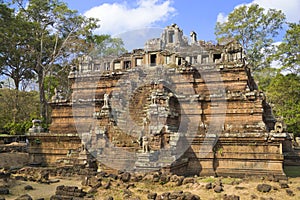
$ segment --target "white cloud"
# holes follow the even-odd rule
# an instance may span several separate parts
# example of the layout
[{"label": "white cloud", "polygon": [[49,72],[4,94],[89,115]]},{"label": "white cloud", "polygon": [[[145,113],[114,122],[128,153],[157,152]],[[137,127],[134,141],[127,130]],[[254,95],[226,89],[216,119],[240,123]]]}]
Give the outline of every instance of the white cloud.
[{"label": "white cloud", "polygon": [[285,15],[286,15],[288,23],[289,22],[298,22],[300,19],[300,1],[298,0],[271,0],[273,1],[267,0],[254,0],[253,3],[255,3],[266,9],[271,9],[269,8],[280,10],[282,10]]},{"label": "white cloud", "polygon": [[144,48],[144,45],[147,40],[154,38],[159,38],[164,29],[160,28],[151,27],[147,28],[144,28],[128,31],[114,36],[120,38],[123,40],[125,48],[130,51],[134,49],[140,48]]},{"label": "white cloud", "polygon": [[227,22],[228,18],[228,16],[224,13],[219,13],[217,17],[217,22],[223,23]]},{"label": "white cloud", "polygon": [[[273,9],[280,10],[285,14],[288,22],[292,22],[297,23],[300,19],[300,1],[298,0],[271,0],[273,1],[267,0],[254,0],[251,3],[247,4],[241,4],[236,6],[235,8],[237,8],[244,5],[258,4],[261,7],[267,10],[269,9]],[[227,16],[223,13],[219,13],[217,19],[218,22],[227,22],[223,20],[227,20],[228,16]]]},{"label": "white cloud", "polygon": [[114,3],[112,4],[106,3],[88,10],[84,15],[90,17],[99,18],[101,27],[96,31],[96,33],[116,35],[114,34],[120,34],[120,33],[139,28],[144,27],[154,26],[158,22],[163,21],[175,14],[175,9],[172,5],[172,0],[138,0],[135,7],[129,6],[126,2],[120,3]]},{"label": "white cloud", "polygon": [[[273,60],[270,64],[272,68],[280,69],[278,68],[282,67],[281,63],[277,60]],[[278,46],[283,42],[280,41],[278,42],[274,42],[273,44],[277,50]]]},{"label": "white cloud", "polygon": [[278,42],[274,42],[273,44],[276,48],[277,47],[283,42],[279,41]]}]

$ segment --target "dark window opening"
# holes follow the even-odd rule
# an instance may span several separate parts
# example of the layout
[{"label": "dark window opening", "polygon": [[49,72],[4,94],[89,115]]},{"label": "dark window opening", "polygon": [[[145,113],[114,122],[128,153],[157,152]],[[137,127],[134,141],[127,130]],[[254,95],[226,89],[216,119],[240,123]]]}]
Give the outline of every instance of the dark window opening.
[{"label": "dark window opening", "polygon": [[174,35],[175,37],[174,31],[169,31],[169,43],[174,43]]},{"label": "dark window opening", "polygon": [[156,64],[156,58],[157,58],[156,54],[151,54],[150,57],[150,64],[151,66],[155,66]]},{"label": "dark window opening", "polygon": [[234,61],[234,54],[230,53],[229,56],[229,61]]},{"label": "dark window opening", "polygon": [[196,64],[197,62],[197,56],[194,56],[193,59],[193,64]]},{"label": "dark window opening", "polygon": [[213,62],[215,62],[217,60],[221,59],[221,54],[213,54]]},{"label": "dark window opening", "polygon": [[99,69],[100,71],[100,64],[94,64],[94,70],[98,71]]},{"label": "dark window opening", "polygon": [[182,63],[182,62],[181,58],[178,58],[178,62],[177,64],[179,67]]},{"label": "dark window opening", "polygon": [[128,69],[131,68],[131,61],[124,61],[124,69]]},{"label": "dark window opening", "polygon": [[110,64],[111,63],[107,62],[103,65],[105,66],[105,70],[110,70]]}]

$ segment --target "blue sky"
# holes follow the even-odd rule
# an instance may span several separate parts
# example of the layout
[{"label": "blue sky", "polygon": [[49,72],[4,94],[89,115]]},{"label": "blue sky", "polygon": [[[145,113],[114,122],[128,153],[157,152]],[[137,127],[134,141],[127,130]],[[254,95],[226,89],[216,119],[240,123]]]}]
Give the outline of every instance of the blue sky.
[{"label": "blue sky", "polygon": [[[160,1],[161,3],[158,1],[157,5],[165,2],[170,2],[169,8],[164,9],[171,11],[165,15],[160,17],[158,21],[146,25],[146,27],[152,26],[153,27],[159,27],[163,28],[168,25],[175,23],[177,24],[184,30],[185,34],[189,34],[190,31],[197,31],[199,39],[210,40],[214,40],[214,26],[215,26],[218,14],[222,12],[225,13],[229,13],[233,10],[235,6],[245,2],[244,0],[232,0],[228,1],[220,0],[219,1],[213,0],[208,1],[194,0],[178,0],[174,1]],[[84,14],[87,11],[94,7],[103,5],[104,3],[111,4],[116,4],[123,5],[127,6],[127,10],[134,9],[138,9],[137,1],[131,1],[131,3],[127,3],[130,1],[116,0],[88,0],[83,2],[82,0],[67,0],[65,1],[69,6],[70,8],[75,9]],[[142,28],[140,24],[137,24],[137,28]],[[249,0],[246,3],[252,2],[250,0]],[[150,13],[156,12],[152,10]],[[117,15],[115,18],[119,18]],[[114,31],[113,34],[117,34]]]},{"label": "blue sky", "polygon": [[[300,20],[300,0],[208,0],[205,1],[201,0],[126,0],[88,0],[84,1],[80,0],[64,0],[71,9],[75,9],[85,16],[99,18],[101,27],[96,33],[103,34],[109,34],[114,36],[122,33],[121,38],[136,38],[143,40],[147,37],[159,36],[160,29],[175,22],[184,32],[187,37],[191,31],[196,31],[199,40],[215,40],[214,32],[214,28],[217,21],[224,21],[229,13],[233,11],[235,7],[244,4],[257,3],[266,9],[273,8],[282,10],[286,15],[289,22],[296,22]],[[148,27],[156,27],[156,29],[147,29],[143,31],[145,38],[140,35],[137,37],[133,37],[135,30],[140,30]],[[125,32],[126,37],[123,36]]]}]

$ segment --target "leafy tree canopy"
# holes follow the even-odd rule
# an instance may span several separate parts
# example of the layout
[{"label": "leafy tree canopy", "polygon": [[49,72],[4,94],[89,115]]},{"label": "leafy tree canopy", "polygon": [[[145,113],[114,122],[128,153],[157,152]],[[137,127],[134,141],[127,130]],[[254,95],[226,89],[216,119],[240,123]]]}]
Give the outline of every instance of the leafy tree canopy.
[{"label": "leafy tree canopy", "polygon": [[0,44],[1,42],[0,51],[0,75],[4,75],[11,78],[14,81],[15,89],[20,89],[20,85],[22,81],[31,79],[35,76],[31,68],[32,66],[32,58],[29,52],[28,46],[32,44],[34,39],[30,33],[34,27],[32,23],[28,22],[19,16],[14,14],[14,10],[9,8],[4,4],[0,4]]},{"label": "leafy tree canopy", "polygon": [[48,120],[47,101],[44,85],[46,76],[52,75],[54,70],[58,65],[62,68],[74,59],[80,54],[84,53],[88,50],[86,47],[89,42],[88,38],[93,36],[93,30],[98,27],[97,20],[93,18],[87,18],[81,15],[79,15],[77,11],[69,9],[65,3],[59,0],[51,0],[47,1],[41,0],[15,0],[14,2],[18,8],[17,16],[31,25],[32,29],[26,30],[27,34],[31,36],[32,39],[24,47],[24,55],[30,57],[30,68],[36,75],[38,81],[41,106],[40,109],[41,117]]},{"label": "leafy tree canopy", "polygon": [[279,73],[276,77],[274,77],[267,88],[267,95],[268,101],[272,104],[275,115],[282,116],[284,120],[287,125],[288,131],[300,135],[300,92],[299,87],[300,89],[300,76],[295,74],[291,74],[283,75]]}]

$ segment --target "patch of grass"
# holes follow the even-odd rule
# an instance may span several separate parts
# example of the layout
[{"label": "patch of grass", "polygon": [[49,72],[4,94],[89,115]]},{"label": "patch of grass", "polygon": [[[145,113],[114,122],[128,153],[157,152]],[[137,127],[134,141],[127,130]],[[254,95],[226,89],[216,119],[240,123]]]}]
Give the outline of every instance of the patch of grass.
[{"label": "patch of grass", "polygon": [[223,178],[222,181],[223,184],[230,184],[230,185],[234,183],[239,183],[243,180],[238,178],[233,178],[227,177],[229,178]]},{"label": "patch of grass", "polygon": [[202,178],[201,177],[200,182],[209,183],[213,183],[218,179],[214,177],[204,177],[206,178]]},{"label": "patch of grass", "polygon": [[284,169],[285,174],[289,177],[300,177],[300,166],[285,166]]},{"label": "patch of grass", "polygon": [[235,183],[239,183],[243,180],[242,179],[236,178],[227,177],[223,178],[210,177],[206,177],[204,178],[200,178],[199,181],[205,183],[213,183],[219,180],[220,179],[222,180],[220,181],[224,184],[226,184],[230,185],[234,183],[235,181]]}]

